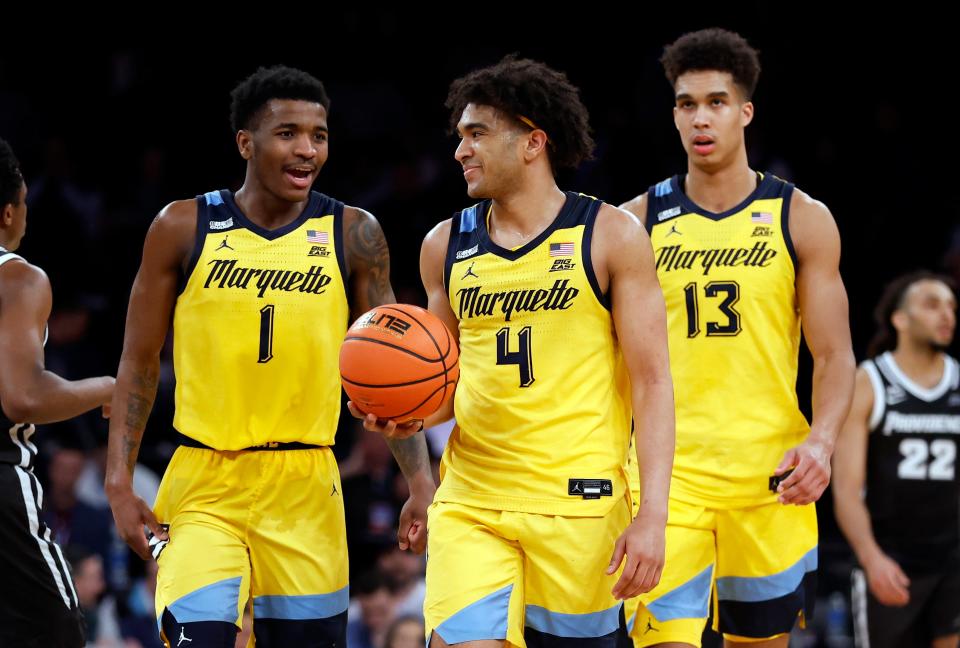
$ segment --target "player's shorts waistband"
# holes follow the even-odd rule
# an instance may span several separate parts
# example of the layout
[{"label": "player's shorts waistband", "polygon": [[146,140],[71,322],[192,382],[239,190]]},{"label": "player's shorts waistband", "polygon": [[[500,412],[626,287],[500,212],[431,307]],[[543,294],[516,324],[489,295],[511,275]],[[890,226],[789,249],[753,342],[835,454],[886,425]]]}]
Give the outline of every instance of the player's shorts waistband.
[{"label": "player's shorts waistband", "polygon": [[[299,442],[268,442],[263,444],[240,449],[239,451],[279,451],[322,448],[330,446],[310,444]],[[183,446],[203,449],[218,450],[217,448],[213,448],[181,433],[175,431],[176,440],[178,444]]]}]

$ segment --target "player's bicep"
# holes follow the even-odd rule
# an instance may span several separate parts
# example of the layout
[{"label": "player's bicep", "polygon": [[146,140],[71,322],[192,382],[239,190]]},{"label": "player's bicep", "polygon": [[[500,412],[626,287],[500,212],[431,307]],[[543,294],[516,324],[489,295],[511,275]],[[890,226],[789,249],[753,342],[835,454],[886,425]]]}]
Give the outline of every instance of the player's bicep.
[{"label": "player's bicep", "polygon": [[665,303],[654,265],[652,247],[648,236],[638,222],[634,221],[611,232],[616,238],[606,253],[610,270],[610,290],[612,313],[616,331],[632,381],[660,381],[669,378]]},{"label": "player's bicep", "polygon": [[459,322],[451,307],[447,294],[444,278],[444,268],[446,256],[446,248],[449,235],[450,221],[445,221],[434,228],[425,238],[421,248],[420,263],[421,279],[428,298],[428,310],[440,318],[451,332],[455,340],[459,340]]},{"label": "player's bicep", "polygon": [[3,307],[0,316],[0,392],[4,411],[9,415],[19,409],[19,400],[28,396],[34,382],[44,370],[44,349],[45,324],[51,309],[51,292],[49,282],[43,272],[24,263],[17,263],[17,267],[9,267],[5,273],[2,299]]},{"label": "player's bicep", "polygon": [[169,214],[169,208],[152,222],[145,241],[142,260],[133,284],[128,308],[124,341],[124,355],[157,356],[165,340],[178,290],[181,270],[186,251],[192,247],[192,231],[195,226],[195,218],[191,221],[188,214]]},{"label": "player's bicep", "polygon": [[800,200],[791,221],[791,230],[798,256],[797,286],[798,302],[805,338],[814,356],[832,351],[850,348],[850,336],[847,294],[839,271],[840,249],[839,233],[834,219],[825,206],[806,198]]},{"label": "player's bicep", "polygon": [[348,281],[350,301],[351,319],[355,319],[376,306],[396,302],[390,279],[390,260],[389,249],[381,226],[373,215],[361,209],[349,207],[345,209],[344,245],[349,271]]}]

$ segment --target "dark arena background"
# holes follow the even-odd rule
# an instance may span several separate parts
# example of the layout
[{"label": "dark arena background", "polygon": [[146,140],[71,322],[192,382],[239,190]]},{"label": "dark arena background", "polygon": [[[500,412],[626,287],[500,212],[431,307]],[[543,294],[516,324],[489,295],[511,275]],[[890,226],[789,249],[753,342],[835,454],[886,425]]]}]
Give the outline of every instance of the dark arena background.
[{"label": "dark arena background", "polygon": [[[839,225],[843,247],[841,270],[849,295],[854,348],[860,361],[873,330],[872,310],[886,280],[919,267],[944,272],[960,280],[960,220],[957,206],[960,117],[955,91],[955,35],[940,32],[936,17],[918,8],[912,19],[889,15],[879,24],[854,16],[841,23],[827,5],[796,16],[783,5],[747,1],[724,11],[693,6],[665,16],[645,5],[606,14],[601,8],[575,7],[572,13],[476,5],[442,17],[394,7],[369,13],[341,9],[298,15],[290,6],[248,16],[246,23],[192,20],[168,31],[115,37],[106,33],[22,34],[0,56],[0,134],[18,154],[29,189],[28,232],[19,253],[48,272],[55,294],[46,355],[48,368],[68,378],[115,373],[121,350],[127,301],[149,223],[166,203],[221,188],[238,189],[245,173],[228,121],[229,90],[259,66],[281,63],[309,71],[323,81],[331,98],[330,156],[314,188],[377,215],[390,246],[393,283],[398,301],[426,305],[418,271],[419,244],[431,226],[469,204],[443,102],[450,80],[513,51],[566,72],[590,111],[596,146],[595,159],[560,177],[560,185],[619,204],[685,167],[685,157],[672,121],[672,93],[657,62],[664,45],[686,31],[717,25],[741,32],[761,53],[762,72],[747,138],[751,167],[776,173],[827,204]],[[91,602],[88,616],[103,635],[97,646],[156,646],[149,591],[152,573],[116,537],[101,486],[107,424],[96,413],[37,431],[48,524],[75,558],[75,577]],[[391,550],[405,485],[383,441],[344,418],[335,445],[342,471],[351,555],[352,614],[365,616],[376,641],[422,587],[423,560]],[[853,557],[835,526],[829,492],[821,499],[820,596],[815,621],[791,641],[793,646],[852,646],[847,585]],[[158,479],[175,447],[171,424],[174,380],[169,341],[163,356],[161,384],[139,459]],[[804,355],[797,386],[809,415],[810,360]],[[88,557],[100,557],[102,579]],[[442,450],[442,433],[432,451]]]}]

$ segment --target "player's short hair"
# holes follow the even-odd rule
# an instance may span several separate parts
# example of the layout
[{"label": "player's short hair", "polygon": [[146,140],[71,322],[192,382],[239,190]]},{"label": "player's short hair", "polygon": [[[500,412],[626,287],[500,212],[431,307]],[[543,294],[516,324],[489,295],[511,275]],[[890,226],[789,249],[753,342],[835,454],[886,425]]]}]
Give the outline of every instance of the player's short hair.
[{"label": "player's short hair", "polygon": [[4,207],[9,204],[15,206],[19,206],[20,194],[24,182],[19,163],[10,145],[4,140],[0,138],[0,208]]},{"label": "player's short hair", "polygon": [[554,173],[561,168],[576,168],[583,161],[591,158],[594,146],[589,124],[589,115],[579,96],[579,90],[570,82],[565,74],[551,68],[543,63],[510,54],[494,65],[473,71],[451,83],[445,106],[451,110],[451,129],[455,130],[464,108],[470,103],[492,107],[515,120],[517,124],[542,129],[549,139],[548,156]]},{"label": "player's short hair", "polygon": [[234,131],[255,129],[262,109],[271,99],[283,99],[302,100],[321,104],[329,113],[330,101],[322,82],[310,74],[298,69],[279,65],[270,67],[262,67],[238,84],[231,92],[231,104],[230,113],[231,125]]},{"label": "player's short hair", "polygon": [[740,89],[745,100],[749,101],[754,94],[761,69],[758,51],[747,43],[745,38],[734,32],[719,28],[710,28],[684,34],[671,44],[666,47],[660,60],[667,78],[671,85],[675,87],[678,77],[687,72],[694,71],[718,71],[731,73],[735,83]]}]

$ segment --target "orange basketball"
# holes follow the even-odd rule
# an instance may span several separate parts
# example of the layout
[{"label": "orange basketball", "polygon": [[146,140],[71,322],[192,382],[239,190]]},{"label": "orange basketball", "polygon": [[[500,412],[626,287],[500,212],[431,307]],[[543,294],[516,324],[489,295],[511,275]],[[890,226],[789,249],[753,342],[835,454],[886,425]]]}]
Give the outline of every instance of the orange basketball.
[{"label": "orange basketball", "polygon": [[406,304],[391,304],[374,308],[360,317],[348,330],[340,352],[339,366],[343,387],[353,404],[365,413],[372,413],[382,419],[391,419],[401,422],[416,418],[424,418],[438,410],[453,393],[459,376],[459,352],[453,337],[442,321],[424,309]]}]

